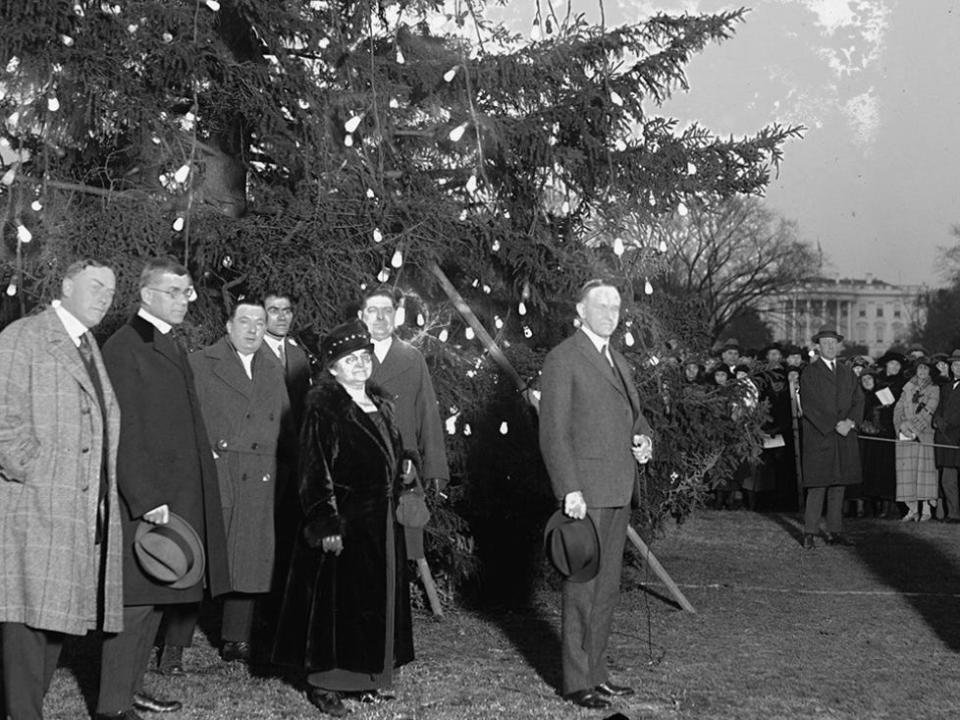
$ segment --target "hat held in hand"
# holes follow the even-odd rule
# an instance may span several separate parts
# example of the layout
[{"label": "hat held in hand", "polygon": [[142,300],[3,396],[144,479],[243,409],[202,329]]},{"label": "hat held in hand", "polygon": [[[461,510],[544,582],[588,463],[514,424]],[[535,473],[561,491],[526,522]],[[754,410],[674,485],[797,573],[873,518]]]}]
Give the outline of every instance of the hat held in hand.
[{"label": "hat held in hand", "polygon": [[555,568],[570,582],[585,582],[594,578],[598,573],[600,557],[600,546],[598,533],[595,524],[589,515],[579,520],[568,517],[559,509],[551,517],[546,526],[544,536],[546,554]]},{"label": "hat held in hand", "polygon": [[135,557],[144,573],[156,582],[174,589],[182,589],[192,587],[202,580],[205,566],[205,558],[202,540],[194,528],[183,518],[171,512],[167,524],[154,524],[143,520],[138,524],[133,545]]}]

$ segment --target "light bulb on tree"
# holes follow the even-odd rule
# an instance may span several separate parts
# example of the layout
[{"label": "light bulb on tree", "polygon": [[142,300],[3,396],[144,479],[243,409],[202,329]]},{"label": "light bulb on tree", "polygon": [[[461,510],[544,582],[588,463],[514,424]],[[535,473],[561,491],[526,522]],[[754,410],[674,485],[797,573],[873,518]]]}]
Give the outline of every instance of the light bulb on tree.
[{"label": "light bulb on tree", "polygon": [[623,105],[623,99],[616,91],[612,90],[610,92],[610,99],[613,104],[622,107]]},{"label": "light bulb on tree", "polygon": [[454,142],[458,142],[463,136],[467,128],[467,124],[468,123],[464,122],[452,129],[449,134],[449,139]]},{"label": "light bulb on tree", "polygon": [[445,328],[441,330],[438,336],[438,340],[443,343],[447,342],[449,335],[449,331]]},{"label": "light bulb on tree", "polygon": [[501,435],[507,435],[509,431],[509,429],[507,421],[504,421],[500,424],[499,431]]},{"label": "light bulb on tree", "polygon": [[384,283],[388,281],[390,276],[390,272],[387,267],[383,267],[379,273],[377,278],[380,283]]},{"label": "light bulb on tree", "polygon": [[459,66],[455,65],[446,72],[443,77],[444,81],[448,83],[452,81],[455,77]]},{"label": "light bulb on tree", "polygon": [[26,244],[31,242],[33,238],[32,234],[27,227],[22,224],[18,224],[17,229],[17,236],[18,242]]},{"label": "light bulb on tree", "polygon": [[383,240],[383,235],[379,228],[374,228],[372,236],[375,243],[381,243]]},{"label": "light bulb on tree", "polygon": [[405,306],[402,303],[397,309],[395,313],[394,320],[395,325],[399,327],[405,324],[406,316]]},{"label": "light bulb on tree", "polygon": [[622,238],[616,237],[613,243],[613,251],[616,256],[620,257],[624,254],[625,250],[624,244]]},{"label": "light bulb on tree", "polygon": [[644,292],[647,295],[653,295],[653,287],[649,280],[650,279],[645,279]]},{"label": "light bulb on tree", "polygon": [[352,117],[344,123],[344,128],[346,132],[351,134],[355,132],[359,126],[362,120],[363,114],[359,114]]},{"label": "light bulb on tree", "polygon": [[391,266],[395,269],[399,269],[403,264],[403,255],[400,249],[397,249],[394,253],[391,259]]},{"label": "light bulb on tree", "polygon": [[475,335],[474,331],[472,327],[468,326],[465,330],[465,338],[468,340],[473,340],[475,336]]},{"label": "light bulb on tree", "polygon": [[173,224],[173,231],[179,232],[183,230],[185,223],[183,216],[178,216],[175,220]]},{"label": "light bulb on tree", "polygon": [[42,203],[38,200],[36,200],[31,203],[31,209],[36,212],[40,212],[41,211],[43,207]]},{"label": "light bulb on tree", "polygon": [[686,205],[682,202],[680,202],[677,207],[678,216],[685,217],[688,215],[688,209]]}]

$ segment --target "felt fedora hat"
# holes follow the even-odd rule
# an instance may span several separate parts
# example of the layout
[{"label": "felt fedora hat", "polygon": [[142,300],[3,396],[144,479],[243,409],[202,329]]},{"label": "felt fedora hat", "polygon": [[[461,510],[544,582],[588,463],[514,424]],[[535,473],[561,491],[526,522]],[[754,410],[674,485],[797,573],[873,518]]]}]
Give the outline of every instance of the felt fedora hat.
[{"label": "felt fedora hat", "polygon": [[585,582],[594,578],[598,573],[600,557],[600,546],[598,533],[595,524],[589,515],[579,520],[568,517],[561,510],[557,510],[548,521],[544,532],[545,552],[553,565],[569,582]]},{"label": "felt fedora hat", "polygon": [[171,512],[168,523],[162,525],[141,521],[136,529],[133,547],[135,556],[143,572],[155,582],[174,589],[182,589],[192,587],[202,580],[205,567],[205,556],[202,540],[194,528],[180,516]]},{"label": "felt fedora hat", "polygon": [[833,338],[839,341],[841,341],[845,338],[837,332],[835,326],[824,325],[818,331],[812,338],[812,342],[816,343],[820,341],[821,338]]}]

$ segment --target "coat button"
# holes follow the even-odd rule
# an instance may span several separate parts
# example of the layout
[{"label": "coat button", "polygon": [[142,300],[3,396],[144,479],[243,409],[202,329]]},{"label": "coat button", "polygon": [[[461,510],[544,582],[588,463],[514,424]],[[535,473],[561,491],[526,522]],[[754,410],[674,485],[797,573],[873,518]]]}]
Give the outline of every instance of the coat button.
[{"label": "coat button", "polygon": [[82,454],[86,454],[90,452],[90,448],[89,447],[85,447],[81,449]]},{"label": "coat button", "polygon": [[251,444],[251,449],[255,450],[258,448],[258,444],[259,443],[255,442]]},{"label": "coat button", "polygon": [[222,439],[217,442],[217,448],[221,450],[226,450],[228,447],[228,443],[226,440]]},{"label": "coat button", "polygon": [[269,482],[271,479],[271,475],[272,474],[268,473],[262,477],[262,482]]}]

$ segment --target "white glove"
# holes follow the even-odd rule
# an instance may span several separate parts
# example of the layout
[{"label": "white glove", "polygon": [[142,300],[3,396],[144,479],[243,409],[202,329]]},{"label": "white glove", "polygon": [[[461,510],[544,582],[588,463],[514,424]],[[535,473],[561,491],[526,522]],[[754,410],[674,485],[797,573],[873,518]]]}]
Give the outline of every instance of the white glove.
[{"label": "white glove", "polygon": [[566,495],[564,499],[564,514],[574,519],[581,519],[586,516],[587,508],[582,492],[578,491],[574,491]]}]

